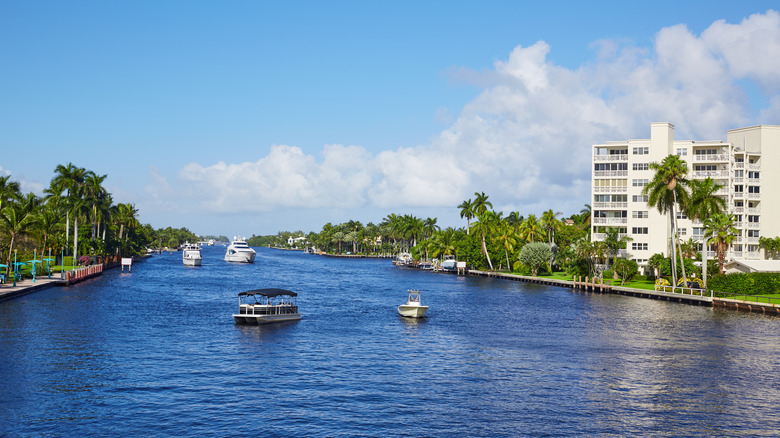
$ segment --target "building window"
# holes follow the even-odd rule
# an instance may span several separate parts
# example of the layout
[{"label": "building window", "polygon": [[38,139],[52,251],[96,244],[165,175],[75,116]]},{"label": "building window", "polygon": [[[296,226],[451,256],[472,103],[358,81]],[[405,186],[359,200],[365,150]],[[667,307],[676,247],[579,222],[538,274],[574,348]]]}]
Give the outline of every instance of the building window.
[{"label": "building window", "polygon": [[742,185],[734,185],[734,192],[737,193],[743,193],[744,191],[744,186]]},{"label": "building window", "polygon": [[634,171],[639,171],[648,170],[649,168],[649,164],[647,163],[633,163],[632,167]]},{"label": "building window", "polygon": [[678,148],[677,151],[677,155],[680,156],[687,156],[687,148]]},{"label": "building window", "polygon": [[687,234],[687,228],[679,228],[678,230],[678,234],[681,236],[686,236]]},{"label": "building window", "polygon": [[685,213],[681,212],[678,211],[676,215],[677,217],[677,219],[687,219],[687,215],[686,217]]},{"label": "building window", "polygon": [[647,185],[649,181],[648,179],[633,179],[632,182],[632,186],[635,187],[643,187]]},{"label": "building window", "polygon": [[633,155],[648,155],[649,153],[649,147],[634,147],[632,150]]},{"label": "building window", "polygon": [[760,172],[756,171],[749,171],[748,174],[748,178],[752,178],[756,179],[760,178]]},{"label": "building window", "polygon": [[643,218],[647,218],[649,217],[649,213],[646,211],[632,211],[632,218],[636,218],[638,219]]},{"label": "building window", "polygon": [[632,227],[632,234],[648,234],[648,228],[646,227]]},{"label": "building window", "polygon": [[632,198],[632,202],[642,202],[647,203],[648,199],[648,195],[633,195]]},{"label": "building window", "polygon": [[644,250],[644,251],[648,250],[648,244],[646,243],[632,243],[631,248],[632,246],[632,250],[637,251]]},{"label": "building window", "polygon": [[693,230],[693,236],[696,237],[702,237],[704,234],[704,228],[700,227],[694,227]]},{"label": "building window", "polygon": [[758,230],[747,230],[747,237],[760,237],[760,231]]},{"label": "building window", "polygon": [[758,186],[748,186],[748,192],[751,193],[760,193],[760,187]]},{"label": "building window", "polygon": [[753,223],[758,223],[759,221],[759,216],[757,215],[748,215],[748,222]]}]

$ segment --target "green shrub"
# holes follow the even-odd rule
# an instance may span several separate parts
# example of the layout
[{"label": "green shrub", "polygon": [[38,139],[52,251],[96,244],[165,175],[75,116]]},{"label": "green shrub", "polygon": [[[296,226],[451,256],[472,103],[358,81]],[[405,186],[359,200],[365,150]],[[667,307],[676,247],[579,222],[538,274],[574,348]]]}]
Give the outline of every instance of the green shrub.
[{"label": "green shrub", "polygon": [[758,295],[775,294],[780,292],[780,273],[736,273],[732,274],[721,274],[713,276],[708,283],[708,289],[718,292],[725,292],[754,295]]}]

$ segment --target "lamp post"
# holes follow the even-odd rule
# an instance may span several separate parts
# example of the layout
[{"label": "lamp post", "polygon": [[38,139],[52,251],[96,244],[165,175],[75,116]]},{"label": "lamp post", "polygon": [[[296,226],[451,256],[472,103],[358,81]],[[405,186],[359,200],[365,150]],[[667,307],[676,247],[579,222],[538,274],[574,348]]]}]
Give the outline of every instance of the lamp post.
[{"label": "lamp post", "polygon": [[13,287],[16,287],[16,280],[18,265],[16,264],[17,260],[17,251],[18,250],[14,249],[14,263],[13,282]]},{"label": "lamp post", "polygon": [[31,271],[32,275],[32,279],[33,283],[35,283],[36,277],[36,265],[35,261],[37,256],[37,248],[34,248],[34,256],[33,258]]},{"label": "lamp post", "polygon": [[64,256],[64,247],[62,247],[61,250],[61,269],[60,271],[61,275],[61,279],[65,279]]},{"label": "lamp post", "polygon": [[50,266],[51,258],[51,247],[49,247],[49,250],[47,264],[48,274],[48,278],[51,279],[51,264]]}]

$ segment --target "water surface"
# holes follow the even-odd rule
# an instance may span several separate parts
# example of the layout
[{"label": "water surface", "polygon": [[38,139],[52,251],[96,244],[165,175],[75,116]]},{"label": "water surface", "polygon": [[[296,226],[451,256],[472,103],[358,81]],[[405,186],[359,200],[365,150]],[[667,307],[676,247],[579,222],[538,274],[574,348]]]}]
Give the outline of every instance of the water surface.
[{"label": "water surface", "polygon": [[[0,435],[27,436],[227,436],[774,436],[780,428],[780,318],[620,296],[577,293],[567,289],[493,279],[462,277],[395,268],[388,260],[338,259],[260,248],[254,265],[224,263],[224,247],[205,247],[203,267],[183,267],[180,253],[158,255],[133,267],[132,273],[111,270],[100,278],[66,288],[53,288],[0,304]],[[303,320],[260,327],[234,325],[231,315],[237,308],[237,292],[262,287],[278,287],[296,290]],[[422,289],[429,318],[412,321],[396,315],[395,306],[405,301],[407,288]]]}]

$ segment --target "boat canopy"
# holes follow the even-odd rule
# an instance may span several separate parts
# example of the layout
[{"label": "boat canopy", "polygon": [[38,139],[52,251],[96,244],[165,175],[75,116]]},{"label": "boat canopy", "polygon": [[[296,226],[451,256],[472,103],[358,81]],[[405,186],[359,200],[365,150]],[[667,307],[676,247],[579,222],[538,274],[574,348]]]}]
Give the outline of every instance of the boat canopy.
[{"label": "boat canopy", "polygon": [[279,296],[289,296],[296,297],[297,293],[292,291],[276,288],[267,288],[263,289],[259,289],[242,292],[237,295],[244,296],[259,295],[271,298]]}]

